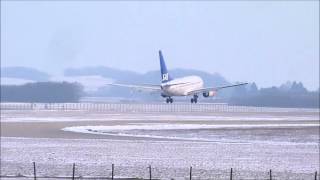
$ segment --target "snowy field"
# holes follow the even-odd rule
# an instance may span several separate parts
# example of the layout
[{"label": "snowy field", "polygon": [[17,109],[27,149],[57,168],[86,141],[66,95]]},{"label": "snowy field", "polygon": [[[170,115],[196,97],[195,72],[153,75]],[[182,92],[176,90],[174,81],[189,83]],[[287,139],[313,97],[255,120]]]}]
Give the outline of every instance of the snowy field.
[{"label": "snowy field", "polygon": [[265,179],[269,177],[268,170],[272,169],[274,179],[314,179],[314,172],[319,170],[319,113],[315,111],[299,111],[247,112],[167,113],[121,113],[97,111],[21,110],[2,110],[1,115],[1,175],[32,175],[32,161],[37,162],[38,175],[67,176],[72,174],[72,163],[76,163],[76,175],[87,176],[111,176],[111,164],[115,163],[115,176],[120,177],[131,177],[148,178],[148,165],[152,166],[153,177],[163,179],[187,179],[189,175],[189,167],[193,166],[193,179],[228,179],[232,167],[235,179]]}]

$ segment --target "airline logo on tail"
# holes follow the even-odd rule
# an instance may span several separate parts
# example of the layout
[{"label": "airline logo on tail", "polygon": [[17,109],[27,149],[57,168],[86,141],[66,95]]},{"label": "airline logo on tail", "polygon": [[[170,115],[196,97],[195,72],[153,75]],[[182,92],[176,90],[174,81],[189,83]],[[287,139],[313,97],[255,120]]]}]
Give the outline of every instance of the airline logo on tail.
[{"label": "airline logo on tail", "polygon": [[161,72],[162,83],[165,83],[173,79],[169,76],[169,75],[164,59],[161,51],[159,51],[160,64],[160,68]]},{"label": "airline logo on tail", "polygon": [[168,81],[169,80],[169,76],[167,72],[166,74],[162,74],[162,81]]}]

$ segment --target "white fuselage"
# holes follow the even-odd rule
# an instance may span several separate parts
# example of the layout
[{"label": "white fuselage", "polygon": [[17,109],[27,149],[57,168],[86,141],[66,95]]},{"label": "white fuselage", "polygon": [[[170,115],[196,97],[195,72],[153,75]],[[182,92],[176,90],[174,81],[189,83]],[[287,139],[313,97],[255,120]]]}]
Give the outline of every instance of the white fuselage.
[{"label": "white fuselage", "polygon": [[161,85],[164,96],[165,95],[170,97],[171,96],[185,96],[189,95],[189,92],[199,89],[203,88],[203,81],[200,77],[196,76],[189,76],[185,77],[174,79],[165,83],[162,83]]}]

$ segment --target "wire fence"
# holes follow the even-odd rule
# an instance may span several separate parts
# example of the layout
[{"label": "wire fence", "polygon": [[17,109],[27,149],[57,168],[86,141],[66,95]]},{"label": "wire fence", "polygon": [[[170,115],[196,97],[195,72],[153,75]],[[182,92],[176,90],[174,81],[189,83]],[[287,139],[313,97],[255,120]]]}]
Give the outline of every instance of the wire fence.
[{"label": "wire fence", "polygon": [[[110,176],[86,176],[78,175],[77,172],[77,168],[75,163],[74,162],[71,169],[70,167],[71,174],[70,176],[64,175],[57,176],[42,175],[38,175],[37,170],[37,166],[35,162],[32,163],[33,169],[32,175],[24,175],[20,174],[16,175],[0,175],[1,180],[2,179],[35,179],[33,180],[40,179],[73,179],[71,180],[80,179],[98,179],[121,180],[150,180],[165,179],[169,179],[174,180],[175,178],[174,177],[168,178],[161,178],[153,177],[153,168],[150,164],[146,169],[147,173],[148,173],[148,177],[147,178],[131,177],[118,177],[115,173],[115,165],[113,164],[112,163],[110,171]],[[279,179],[279,177],[275,176],[272,170],[271,169],[264,174],[257,178],[258,177],[251,178],[249,177],[245,178],[241,178],[237,177],[237,174],[235,173],[233,168],[229,168],[231,169],[229,171],[225,171],[225,174],[223,179],[229,180],[238,179],[261,179],[268,180]],[[188,180],[197,179],[214,179],[214,178],[202,177],[196,176],[195,178],[193,174],[194,170],[192,166],[191,165],[185,173],[185,175],[183,179],[190,179]],[[319,175],[317,171],[313,172],[315,173],[309,173],[309,177],[306,177],[311,180],[313,180],[311,179],[318,180],[319,179]],[[288,179],[295,178],[299,178],[293,175]],[[220,178],[215,178],[217,179],[222,179]]]},{"label": "wire fence", "polygon": [[229,105],[224,103],[210,104],[170,104],[152,103],[148,103],[144,104],[140,103],[135,104],[131,103],[126,104],[124,103],[1,103],[1,110],[45,110],[68,111],[75,111],[79,110],[86,111],[94,111],[117,112],[141,113],[164,112],[319,112],[319,109],[299,108],[285,108],[263,107],[241,106],[237,106]]}]

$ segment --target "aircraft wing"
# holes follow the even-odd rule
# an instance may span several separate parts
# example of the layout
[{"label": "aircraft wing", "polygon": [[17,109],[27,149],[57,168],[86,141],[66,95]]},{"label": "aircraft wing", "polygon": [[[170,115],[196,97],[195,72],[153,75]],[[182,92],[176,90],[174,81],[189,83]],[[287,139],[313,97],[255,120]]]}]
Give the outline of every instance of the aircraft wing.
[{"label": "aircraft wing", "polygon": [[193,91],[188,92],[188,95],[191,95],[205,92],[212,91],[218,91],[222,89],[233,87],[240,86],[248,84],[249,83],[238,83],[240,84],[236,84],[224,86],[211,87],[198,89]]},{"label": "aircraft wing", "polygon": [[112,84],[107,84],[105,85],[115,86],[129,88],[139,90],[154,91],[161,91],[161,89],[160,85],[144,84],[136,85],[138,84],[133,85],[135,84],[124,84],[114,83],[110,83]]}]

